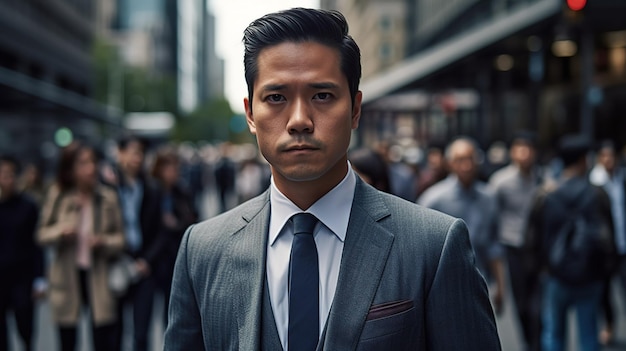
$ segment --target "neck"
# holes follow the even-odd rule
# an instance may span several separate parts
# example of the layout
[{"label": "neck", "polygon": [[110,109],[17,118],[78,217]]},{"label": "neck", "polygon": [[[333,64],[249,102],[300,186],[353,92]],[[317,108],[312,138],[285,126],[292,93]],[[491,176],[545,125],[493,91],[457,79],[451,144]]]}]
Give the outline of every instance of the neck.
[{"label": "neck", "polygon": [[571,167],[569,168],[565,168],[562,172],[562,176],[566,178],[569,178],[583,176],[585,173],[586,172],[578,167]]},{"label": "neck", "polygon": [[459,183],[463,189],[468,190],[472,189],[473,183],[474,182],[468,183],[459,182]]},{"label": "neck", "polygon": [[8,199],[15,194],[15,191],[10,190],[6,190],[0,189],[0,201],[4,201]]},{"label": "neck", "polygon": [[522,166],[518,164],[517,166],[521,174],[526,177],[530,176],[532,172],[532,167],[522,167]]},{"label": "neck", "polygon": [[161,184],[164,191],[169,192],[171,192],[174,186],[174,184],[172,183],[162,182]]},{"label": "neck", "polygon": [[138,174],[134,172],[132,172],[128,170],[124,167],[122,166],[121,168],[120,166],[122,177],[124,177],[125,181],[131,184],[134,184],[138,177]]},{"label": "neck", "polygon": [[335,168],[330,170],[320,178],[308,181],[293,181],[281,175],[272,168],[272,173],[276,187],[291,201],[302,210],[306,210],[341,182],[345,177],[348,171],[348,167],[347,158],[341,159]]},{"label": "neck", "polygon": [[93,194],[94,190],[94,186],[85,184],[86,185],[78,185],[76,188],[79,195],[79,196],[84,197],[89,197]]}]

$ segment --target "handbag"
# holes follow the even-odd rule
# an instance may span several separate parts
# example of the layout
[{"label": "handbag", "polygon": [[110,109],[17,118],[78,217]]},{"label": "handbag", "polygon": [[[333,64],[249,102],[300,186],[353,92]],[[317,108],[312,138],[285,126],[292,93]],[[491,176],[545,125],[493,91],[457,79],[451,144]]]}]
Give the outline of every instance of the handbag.
[{"label": "handbag", "polygon": [[118,297],[125,295],[131,285],[135,283],[139,280],[139,274],[136,269],[134,260],[130,255],[122,254],[110,262],[108,272],[108,282],[109,288],[114,295]]}]

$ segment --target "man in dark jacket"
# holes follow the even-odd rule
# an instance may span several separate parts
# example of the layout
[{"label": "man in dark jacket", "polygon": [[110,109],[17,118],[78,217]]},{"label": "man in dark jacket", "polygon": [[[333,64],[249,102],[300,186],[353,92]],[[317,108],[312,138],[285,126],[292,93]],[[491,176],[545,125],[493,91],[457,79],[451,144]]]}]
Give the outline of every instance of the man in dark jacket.
[{"label": "man in dark jacket", "polygon": [[32,342],[34,311],[33,299],[41,290],[43,271],[43,254],[34,242],[34,234],[38,217],[38,208],[34,201],[27,196],[17,192],[16,181],[19,166],[17,160],[7,156],[0,156],[0,276],[2,283],[0,290],[0,350],[8,350],[7,315],[8,311],[12,310],[15,317],[17,328],[26,350],[32,350]]},{"label": "man in dark jacket", "polygon": [[[532,208],[529,223],[536,252],[540,252],[542,265],[547,269],[547,278],[544,286],[542,316],[542,351],[561,351],[565,349],[566,341],[567,312],[570,307],[576,307],[579,329],[579,350],[584,351],[599,351],[597,319],[600,298],[602,294],[603,281],[611,269],[610,257],[614,251],[611,209],[607,194],[600,188],[591,185],[586,177],[587,169],[586,157],[591,145],[586,138],[579,136],[566,136],[560,142],[560,156],[563,162],[564,170],[554,186],[538,196]],[[585,241],[584,245],[576,244]]]},{"label": "man in dark jacket", "polygon": [[135,259],[135,267],[140,277],[139,281],[131,287],[127,294],[120,299],[118,315],[119,320],[118,333],[118,340],[121,349],[124,326],[124,308],[128,306],[133,308],[134,346],[134,351],[146,351],[148,347],[148,333],[152,315],[154,292],[156,288],[156,279],[153,271],[164,248],[165,243],[161,223],[161,194],[154,184],[146,177],[143,171],[145,144],[141,139],[132,136],[120,139],[118,143],[118,164],[114,186],[117,190],[122,208],[126,242],[126,252]]}]

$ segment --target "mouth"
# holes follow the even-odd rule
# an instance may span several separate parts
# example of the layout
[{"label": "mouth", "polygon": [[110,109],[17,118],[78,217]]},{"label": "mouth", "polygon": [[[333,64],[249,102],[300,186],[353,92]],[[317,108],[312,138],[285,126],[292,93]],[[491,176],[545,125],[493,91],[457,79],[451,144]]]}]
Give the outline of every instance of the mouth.
[{"label": "mouth", "polygon": [[319,148],[311,145],[295,145],[286,148],[282,151],[290,153],[311,152],[314,151],[319,150]]}]

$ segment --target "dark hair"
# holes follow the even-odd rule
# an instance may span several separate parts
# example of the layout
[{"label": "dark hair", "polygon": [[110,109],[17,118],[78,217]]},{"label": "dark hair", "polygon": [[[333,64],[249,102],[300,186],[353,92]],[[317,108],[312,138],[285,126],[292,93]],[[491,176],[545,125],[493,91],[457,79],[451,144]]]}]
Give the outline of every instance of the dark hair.
[{"label": "dark hair", "polygon": [[21,166],[20,163],[17,158],[14,157],[10,155],[0,155],[0,164],[7,163],[13,166],[15,173],[20,173]]},{"label": "dark hair", "polygon": [[511,142],[510,147],[514,146],[518,144],[524,144],[532,147],[536,147],[537,141],[537,137],[536,133],[533,132],[528,130],[519,130],[514,134],[512,139]]},{"label": "dark hair", "polygon": [[603,140],[599,143],[597,148],[597,152],[600,152],[605,149],[609,149],[614,152],[616,151],[616,149],[615,144],[610,140],[606,139],[604,140]]},{"label": "dark hair", "polygon": [[173,164],[180,164],[180,159],[178,155],[175,150],[169,147],[166,147],[157,151],[154,163],[151,172],[151,176],[157,180],[161,181],[161,174],[163,167]]},{"label": "dark hair", "polygon": [[125,135],[118,139],[117,144],[119,150],[125,150],[128,146],[130,144],[134,142],[135,142],[139,143],[143,150],[144,152],[147,148],[147,144],[146,140],[138,136],[134,135]]},{"label": "dark hair", "polygon": [[252,102],[254,82],[258,76],[258,57],[262,49],[285,42],[299,42],[312,41],[326,45],[339,51],[341,59],[341,70],[347,79],[353,105],[361,76],[360,50],[356,43],[348,33],[348,25],[343,15],[336,11],[300,8],[294,8],[287,10],[268,14],[252,22],[244,31],[243,41],[244,45],[244,63],[245,75],[250,103]]},{"label": "dark hair", "polygon": [[581,135],[566,135],[560,139],[559,146],[559,157],[561,158],[564,167],[568,167],[578,162],[582,159],[586,158],[587,154],[591,149],[591,144],[590,140],[586,137]]},{"label": "dark hair", "polygon": [[386,192],[390,192],[389,176],[387,170],[387,165],[381,155],[370,149],[364,148],[351,151],[349,155],[349,158],[352,165],[358,172],[363,174],[370,178],[373,183],[372,185],[379,190]]},{"label": "dark hair", "polygon": [[76,161],[81,152],[87,150],[92,152],[97,161],[99,152],[92,146],[80,141],[74,141],[70,144],[62,149],[57,167],[56,182],[62,192],[70,189],[75,185],[74,174],[73,174]]}]

